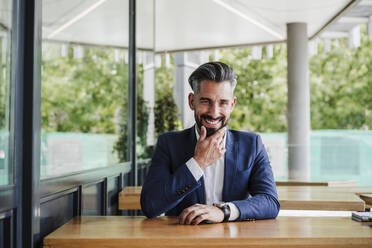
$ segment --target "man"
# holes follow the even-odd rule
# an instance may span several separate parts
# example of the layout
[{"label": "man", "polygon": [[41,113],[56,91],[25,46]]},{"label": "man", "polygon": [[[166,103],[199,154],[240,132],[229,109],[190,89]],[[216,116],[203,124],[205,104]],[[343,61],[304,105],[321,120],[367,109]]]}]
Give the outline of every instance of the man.
[{"label": "man", "polygon": [[233,70],[225,64],[220,62],[211,62],[202,65],[193,72],[189,78],[190,85],[194,92],[189,94],[189,106],[194,112],[196,123],[194,127],[181,131],[165,133],[159,137],[148,174],[141,193],[141,204],[142,210],[147,217],[152,218],[164,213],[171,216],[179,216],[179,224],[198,224],[202,222],[210,222],[215,223],[238,220],[275,218],[280,208],[271,166],[266,152],[261,140],[257,134],[226,129],[230,116],[236,102],[233,92],[237,82]]}]

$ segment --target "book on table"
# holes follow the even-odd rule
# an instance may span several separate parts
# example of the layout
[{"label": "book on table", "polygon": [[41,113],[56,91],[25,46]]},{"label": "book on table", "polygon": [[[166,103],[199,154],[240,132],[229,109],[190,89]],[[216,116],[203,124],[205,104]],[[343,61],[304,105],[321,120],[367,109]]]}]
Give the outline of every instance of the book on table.
[{"label": "book on table", "polygon": [[372,220],[372,212],[353,212],[352,215],[352,219],[356,221],[363,222],[371,222]]}]

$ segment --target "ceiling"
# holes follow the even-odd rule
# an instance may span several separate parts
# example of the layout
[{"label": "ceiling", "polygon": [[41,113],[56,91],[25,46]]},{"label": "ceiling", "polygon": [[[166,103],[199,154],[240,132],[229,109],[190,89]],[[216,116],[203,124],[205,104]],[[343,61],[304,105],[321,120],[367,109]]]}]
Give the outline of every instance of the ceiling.
[{"label": "ceiling", "polygon": [[[308,37],[311,38],[331,25],[336,25],[334,21],[361,2],[346,0],[265,0],[160,0],[139,0],[137,4],[137,48],[159,51],[174,51],[263,44],[281,42],[286,40],[286,24],[293,22],[304,22],[308,24]],[[43,0],[43,39],[56,41],[119,47],[127,48],[128,44],[128,0]]]}]

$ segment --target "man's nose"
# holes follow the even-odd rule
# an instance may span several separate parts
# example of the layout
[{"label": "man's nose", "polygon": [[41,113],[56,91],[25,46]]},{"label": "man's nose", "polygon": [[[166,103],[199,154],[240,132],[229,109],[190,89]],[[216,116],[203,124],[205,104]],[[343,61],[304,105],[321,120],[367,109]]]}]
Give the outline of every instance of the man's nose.
[{"label": "man's nose", "polygon": [[209,115],[213,118],[217,118],[219,115],[219,108],[218,104],[214,104],[214,103],[210,105],[209,111]]}]

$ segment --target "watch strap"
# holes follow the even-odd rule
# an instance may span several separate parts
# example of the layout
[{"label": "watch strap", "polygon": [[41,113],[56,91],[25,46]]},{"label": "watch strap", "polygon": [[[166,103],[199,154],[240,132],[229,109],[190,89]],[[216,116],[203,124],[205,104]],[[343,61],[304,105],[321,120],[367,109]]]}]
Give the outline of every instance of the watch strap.
[{"label": "watch strap", "polygon": [[215,206],[222,210],[222,211],[224,215],[224,217],[223,222],[227,222],[229,220],[231,212],[230,207],[229,205],[225,203],[226,204],[212,204]]}]

